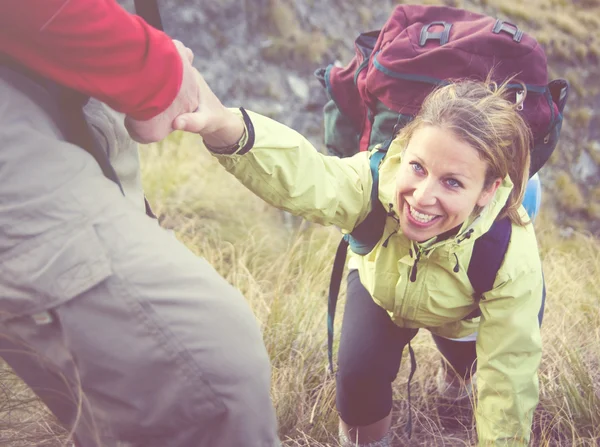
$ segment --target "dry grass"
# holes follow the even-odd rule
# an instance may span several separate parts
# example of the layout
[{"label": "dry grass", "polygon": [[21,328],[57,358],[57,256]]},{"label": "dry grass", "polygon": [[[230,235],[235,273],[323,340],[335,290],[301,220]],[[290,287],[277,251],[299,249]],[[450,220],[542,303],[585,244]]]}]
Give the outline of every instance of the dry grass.
[{"label": "dry grass", "polygon": [[578,211],[582,209],[586,202],[577,184],[573,182],[569,174],[563,170],[557,173],[554,183],[554,188],[556,196],[555,198],[562,209],[570,211]]},{"label": "dry grass", "polygon": [[[335,446],[336,422],[333,381],[326,373],[326,347],[325,330],[326,296],[332,259],[339,236],[335,229],[310,226],[291,233],[284,228],[281,215],[250,194],[194,143],[171,149],[154,147],[145,154],[146,183],[157,209],[172,216],[168,221],[177,222],[177,230],[186,243],[209,260],[228,280],[241,289],[250,302],[264,330],[266,343],[273,363],[273,397],[278,413],[281,437],[285,446]],[[542,446],[571,445],[595,445],[600,439],[600,379],[598,364],[600,356],[600,246],[598,240],[577,232],[564,236],[542,215],[538,229],[548,290],[547,310],[543,328],[545,350],[541,373],[541,400],[536,416],[534,444]],[[439,406],[434,391],[433,375],[437,366],[438,354],[429,336],[422,330],[413,343],[420,363],[412,385],[415,426],[412,441],[405,440],[407,361],[402,364],[395,392],[395,433],[402,445],[451,446],[469,445],[474,436],[469,409],[449,410]],[[162,188],[164,165],[184,165],[187,173],[177,187]]]},{"label": "dry grass", "polygon": [[65,445],[65,435],[62,429],[44,406],[40,404],[37,398],[6,365],[0,365],[0,445],[8,447],[30,447],[34,446],[45,447],[60,447]]}]

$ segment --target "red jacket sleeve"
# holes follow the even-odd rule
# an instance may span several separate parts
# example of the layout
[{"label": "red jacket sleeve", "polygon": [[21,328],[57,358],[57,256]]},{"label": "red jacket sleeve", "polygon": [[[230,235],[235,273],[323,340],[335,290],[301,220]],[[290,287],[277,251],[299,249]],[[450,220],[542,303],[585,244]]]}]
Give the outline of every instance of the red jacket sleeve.
[{"label": "red jacket sleeve", "polygon": [[183,72],[181,59],[171,40],[166,34],[153,28],[137,16],[130,14],[113,0],[1,0],[0,5],[0,51],[48,78],[101,100],[117,110],[140,120],[146,120],[165,110],[174,100],[180,88]]}]

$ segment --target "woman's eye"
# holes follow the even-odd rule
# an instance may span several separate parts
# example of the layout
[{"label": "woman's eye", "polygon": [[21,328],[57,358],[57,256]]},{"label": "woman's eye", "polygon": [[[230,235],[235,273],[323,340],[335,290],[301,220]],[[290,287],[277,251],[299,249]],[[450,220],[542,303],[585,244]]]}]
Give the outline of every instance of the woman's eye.
[{"label": "woman's eye", "polygon": [[447,185],[451,187],[452,188],[461,188],[462,186],[462,184],[458,181],[454,179],[451,178],[446,180]]},{"label": "woman's eye", "polygon": [[410,164],[414,172],[421,173],[424,171],[423,167],[417,162],[410,162]]}]

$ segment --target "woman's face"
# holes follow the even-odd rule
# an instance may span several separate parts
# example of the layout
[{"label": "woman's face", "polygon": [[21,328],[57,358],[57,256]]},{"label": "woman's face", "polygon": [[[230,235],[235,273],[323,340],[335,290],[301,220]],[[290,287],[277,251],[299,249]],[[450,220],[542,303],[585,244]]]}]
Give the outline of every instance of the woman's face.
[{"label": "woman's face", "polygon": [[426,125],[415,131],[403,155],[396,182],[396,196],[400,217],[400,224],[403,232],[409,239],[422,242],[441,234],[463,223],[473,211],[476,205],[483,207],[490,201],[502,180],[497,178],[490,187],[484,190],[484,184],[487,166],[472,146],[459,140],[452,131],[434,126]]}]

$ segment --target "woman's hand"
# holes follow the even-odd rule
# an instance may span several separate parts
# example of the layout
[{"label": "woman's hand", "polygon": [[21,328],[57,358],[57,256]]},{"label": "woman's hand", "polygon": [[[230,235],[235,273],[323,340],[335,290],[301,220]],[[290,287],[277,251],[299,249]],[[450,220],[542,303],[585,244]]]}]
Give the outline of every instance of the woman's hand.
[{"label": "woman's hand", "polygon": [[185,113],[176,118],[174,122],[174,128],[180,130],[197,133],[202,136],[206,144],[216,148],[231,146],[237,143],[243,135],[244,131],[244,124],[242,118],[223,106],[221,102],[212,91],[200,73],[194,69],[199,89],[199,105],[197,110],[191,113]]}]

